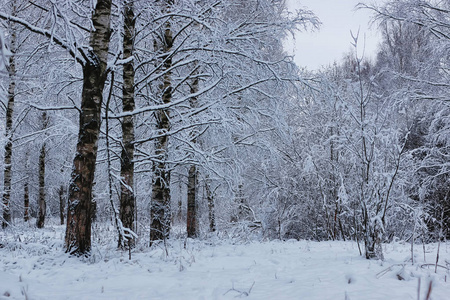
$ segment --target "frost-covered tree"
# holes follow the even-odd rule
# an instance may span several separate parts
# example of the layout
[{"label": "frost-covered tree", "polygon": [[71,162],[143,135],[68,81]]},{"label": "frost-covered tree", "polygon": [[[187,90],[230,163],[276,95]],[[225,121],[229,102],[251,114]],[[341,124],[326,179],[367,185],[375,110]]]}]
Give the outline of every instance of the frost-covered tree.
[{"label": "frost-covered tree", "polygon": [[89,253],[91,248],[92,197],[98,141],[101,119],[101,107],[103,96],[103,90],[107,75],[108,52],[111,32],[110,25],[112,0],[102,0],[97,2],[92,17],[93,26],[89,36],[89,49],[82,50],[80,54],[83,58],[83,82],[80,121],[77,146],[69,188],[66,240],[66,251],[72,254],[81,255]]},{"label": "frost-covered tree", "polygon": [[[135,231],[135,218],[136,212],[134,184],[134,141],[135,137],[134,132],[134,121],[133,116],[125,116],[122,120],[122,133],[121,168],[120,178],[121,182],[120,207],[120,219],[124,227],[132,231]],[[122,107],[124,112],[129,112],[135,110],[135,97],[134,93],[135,85],[134,53],[135,39],[135,26],[134,1],[124,1],[123,16],[123,59],[126,61],[123,65]],[[128,247],[134,246],[134,239],[129,235],[127,241],[122,241],[123,235],[119,235],[119,246],[126,242]]]},{"label": "frost-covered tree", "polygon": [[[390,94],[381,83],[385,80],[375,66],[358,55],[355,50],[340,64],[326,69],[316,75],[315,82],[311,81],[309,87],[301,89],[299,93],[300,97],[292,100],[288,115],[288,121],[293,130],[282,140],[286,145],[282,157],[285,182],[277,191],[280,198],[285,200],[279,202],[280,208],[273,208],[274,215],[281,219],[280,212],[284,211],[287,225],[284,230],[280,230],[285,237],[324,239],[353,239],[364,244],[364,253],[367,258],[382,258],[381,243],[388,239],[393,227],[393,216],[401,220],[400,206],[409,200],[404,191],[406,185],[404,169],[405,163],[405,145],[408,138],[408,129],[403,122],[398,122],[398,99]],[[354,37],[355,47],[358,37]]]},{"label": "frost-covered tree", "polygon": [[[192,216],[198,211],[207,211],[210,231],[226,225],[235,213],[243,220],[259,227],[262,211],[256,211],[251,188],[256,180],[254,167],[259,168],[258,155],[269,157],[277,138],[278,126],[283,126],[280,103],[289,97],[286,91],[294,86],[299,77],[291,59],[283,53],[281,39],[288,33],[318,22],[308,10],[289,15],[283,1],[198,1],[194,2],[178,1],[72,1],[60,2],[34,1],[24,6],[24,11],[16,16],[4,8],[0,8],[0,17],[5,23],[16,26],[38,41],[39,46],[23,55],[29,64],[30,74],[38,74],[39,68],[48,70],[39,86],[35,81],[29,91],[30,98],[22,101],[25,121],[18,128],[21,149],[17,157],[30,153],[26,163],[21,161],[20,167],[31,166],[23,190],[24,198],[33,198],[33,188],[39,185],[36,153],[42,148],[41,163],[41,175],[41,195],[48,195],[47,209],[41,204],[41,214],[57,212],[63,220],[64,180],[68,180],[68,157],[73,153],[66,148],[77,143],[68,190],[66,249],[70,254],[85,255],[90,252],[91,222],[96,215],[104,222],[113,214],[119,233],[119,245],[131,249],[138,234],[137,216],[150,224],[150,241],[154,242],[168,238],[171,227],[174,178],[181,178],[181,184],[189,185],[190,193],[183,193],[182,201],[190,200],[190,224],[203,224],[199,213],[195,221]],[[43,129],[36,117],[38,111],[48,114],[49,126]],[[32,211],[39,206],[31,199]],[[245,166],[251,160],[253,167]],[[290,214],[282,214],[285,220]]]},{"label": "frost-covered tree", "polygon": [[[412,142],[407,145],[413,166],[411,176],[413,180],[410,191],[412,197],[416,202],[426,206],[426,211],[433,217],[428,219],[429,229],[433,229],[442,225],[437,226],[436,219],[448,224],[447,187],[445,183],[448,177],[447,164],[443,157],[447,151],[446,133],[448,114],[448,64],[449,28],[449,1],[409,0],[389,1],[383,5],[377,6],[363,5],[362,7],[370,9],[374,12],[376,20],[383,24],[396,24],[397,28],[402,28],[413,34],[408,40],[405,38],[411,34],[396,37],[398,51],[402,51],[406,56],[409,67],[405,69],[397,70],[397,78],[402,78],[402,87],[404,98],[408,99],[410,104],[406,107],[409,117],[409,121],[412,128],[413,138]],[[443,210],[444,216],[440,215]]]},{"label": "frost-covered tree", "polygon": [[[9,58],[7,68],[9,80],[7,94],[5,125],[5,137],[6,139],[4,147],[3,182],[2,205],[3,210],[2,224],[2,228],[7,227],[11,221],[11,194],[12,162],[13,118],[15,103],[17,78],[16,59],[18,32],[17,25],[9,21],[8,28],[8,32],[10,35],[10,41],[9,50],[12,54]],[[12,16],[17,16],[18,12],[18,6],[15,0],[8,5],[5,4],[5,8],[10,8]],[[2,48],[6,44],[2,43]]]},{"label": "frost-covered tree", "polygon": [[[49,42],[57,44],[64,49],[83,67],[83,79],[82,98],[80,110],[80,121],[77,148],[77,153],[74,159],[72,178],[69,189],[69,199],[66,236],[66,248],[69,253],[79,255],[89,253],[91,241],[91,214],[92,192],[97,151],[97,144],[100,126],[100,112],[103,89],[107,74],[107,61],[110,35],[111,1],[97,1],[95,8],[88,6],[86,17],[76,14],[68,15],[75,10],[85,11],[85,8],[74,3],[60,4],[45,3],[51,7],[41,6],[37,3],[29,8],[40,10],[44,17],[36,22],[27,18],[33,18],[33,14],[24,15],[20,17],[1,11],[0,17],[31,32],[47,37]],[[86,29],[77,18],[92,22],[92,28]],[[86,30],[89,34],[87,45],[83,45]],[[46,29],[50,23],[52,30]]]},{"label": "frost-covered tree", "polygon": [[[47,207],[46,198],[45,186],[46,166],[46,155],[47,153],[45,140],[41,147],[39,157],[39,192],[38,203],[39,209],[37,223],[37,228],[43,228],[45,223],[46,211]],[[46,112],[44,111],[42,115],[42,130],[44,131],[47,129],[49,120]]]}]

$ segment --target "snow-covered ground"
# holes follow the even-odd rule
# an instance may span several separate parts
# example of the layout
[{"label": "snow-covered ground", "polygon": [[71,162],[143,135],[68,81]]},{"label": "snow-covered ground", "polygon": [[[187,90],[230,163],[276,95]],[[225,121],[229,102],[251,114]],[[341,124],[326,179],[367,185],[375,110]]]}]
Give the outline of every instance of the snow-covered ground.
[{"label": "snow-covered ground", "polygon": [[258,299],[353,299],[418,299],[418,290],[420,278],[420,299],[426,299],[428,288],[432,282],[431,299],[450,299],[450,275],[448,268],[450,261],[450,245],[443,243],[440,248],[439,266],[435,274],[435,266],[424,266],[425,263],[435,263],[438,244],[426,245],[424,262],[423,245],[415,245],[415,265],[410,264],[410,244],[396,243],[384,245],[385,261],[369,261],[360,256],[357,244],[353,242],[314,242],[304,241],[238,242],[223,238],[213,238],[201,241],[187,240],[171,240],[166,247],[151,248],[138,247],[129,261],[127,253],[116,251],[112,241],[108,245],[95,243],[93,254],[90,258],[69,257],[62,251],[64,228],[60,226],[53,226],[44,230],[30,229],[26,231],[0,232],[0,242],[5,245],[0,250],[0,299],[162,299],[233,299],[237,298]]}]

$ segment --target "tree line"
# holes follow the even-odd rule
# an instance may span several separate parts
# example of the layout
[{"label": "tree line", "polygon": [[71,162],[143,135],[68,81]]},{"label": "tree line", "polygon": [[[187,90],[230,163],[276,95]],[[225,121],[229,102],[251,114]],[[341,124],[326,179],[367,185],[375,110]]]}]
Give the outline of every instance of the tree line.
[{"label": "tree line", "polygon": [[222,180],[230,185],[223,190],[233,190],[235,183],[229,181],[237,166],[226,153],[239,151],[247,133],[242,126],[256,127],[258,119],[247,120],[247,115],[259,114],[256,103],[275,101],[275,93],[296,80],[292,60],[282,52],[281,38],[290,32],[318,22],[308,10],[290,14],[282,1],[168,1],[72,1],[61,3],[49,1],[3,1],[0,15],[10,55],[3,81],[8,84],[5,106],[6,120],[4,144],[3,228],[11,224],[13,211],[24,211],[28,220],[30,201],[20,202],[14,199],[20,197],[15,187],[24,183],[24,200],[30,197],[29,187],[35,186],[32,179],[34,154],[31,149],[40,147],[38,180],[39,198],[37,227],[44,227],[48,198],[60,194],[60,211],[67,200],[65,248],[70,254],[83,255],[91,250],[91,225],[94,215],[111,215],[118,232],[119,248],[133,247],[137,226],[138,202],[149,205],[149,244],[167,239],[173,218],[171,190],[176,180],[188,183],[187,232],[194,238],[198,233],[197,209],[199,176],[205,189],[210,191],[209,201],[211,230],[215,227],[214,193]]},{"label": "tree line", "polygon": [[297,68],[283,48],[283,40],[291,33],[318,28],[320,21],[307,9],[290,12],[282,0],[236,1],[189,1],[181,0],[147,1],[38,1],[4,0],[0,12],[1,26],[2,72],[3,154],[2,227],[6,230],[20,214],[26,222],[35,216],[37,228],[45,226],[45,215],[57,216],[66,226],[65,249],[72,255],[88,255],[91,249],[92,222],[108,222],[116,228],[119,249],[132,250],[140,239],[151,244],[167,241],[176,226],[183,226],[187,237],[194,238],[219,230],[233,235],[277,239],[355,240],[366,258],[383,258],[381,243],[398,239],[414,242],[447,238],[449,218],[448,182],[448,99],[447,95],[449,6],[446,2],[415,0],[390,1],[378,6],[360,4],[358,8],[371,10],[382,36],[376,58],[370,60],[364,56],[360,36],[352,34],[353,50],[339,62],[315,72]]}]

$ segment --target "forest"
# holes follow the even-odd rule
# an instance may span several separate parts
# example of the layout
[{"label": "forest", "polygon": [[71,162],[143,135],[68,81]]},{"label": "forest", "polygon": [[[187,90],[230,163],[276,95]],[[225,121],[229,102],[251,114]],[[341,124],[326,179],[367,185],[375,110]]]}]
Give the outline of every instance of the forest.
[{"label": "forest", "polygon": [[[128,260],[156,249],[167,256],[178,247],[230,240],[229,243],[324,242],[355,246],[355,253],[364,259],[360,263],[385,261],[386,246],[402,242],[411,250],[410,261],[414,266],[415,250],[438,244],[436,263],[438,269],[439,249],[450,235],[450,93],[450,0],[388,0],[381,4],[359,3],[357,9],[370,11],[382,38],[375,58],[365,57],[363,38],[353,31],[351,49],[340,61],[314,72],[296,65],[285,49],[286,38],[320,30],[321,20],[307,8],[288,10],[285,0],[34,0],[0,0],[0,178],[1,182],[0,249],[8,257],[29,243],[46,244],[51,232],[56,232],[52,242],[59,259],[76,259],[88,265],[97,259],[96,249],[104,247]],[[221,296],[249,296],[253,287],[250,282],[244,292],[234,286]],[[181,253],[175,259],[182,270],[196,259],[180,262]],[[439,266],[449,275],[450,258]],[[432,290],[430,282],[427,299]],[[34,248],[35,255],[43,254]]]}]

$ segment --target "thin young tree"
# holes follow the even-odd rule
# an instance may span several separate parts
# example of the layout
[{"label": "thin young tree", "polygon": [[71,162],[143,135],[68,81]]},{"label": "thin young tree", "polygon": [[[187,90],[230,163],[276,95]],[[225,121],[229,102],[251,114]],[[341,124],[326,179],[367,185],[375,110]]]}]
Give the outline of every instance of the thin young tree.
[{"label": "thin young tree", "polygon": [[[198,169],[196,165],[192,164],[189,168],[188,172],[187,205],[187,236],[190,238],[196,238],[198,235],[199,226],[197,212],[198,214],[198,206],[197,201],[198,187],[197,189],[198,181]],[[196,72],[194,72],[194,78],[191,84],[190,90],[191,94],[195,95],[199,89],[199,81],[198,77],[195,77]],[[198,106],[197,97],[193,96],[190,100],[190,105],[193,110]],[[191,135],[191,143],[197,143],[197,139],[198,131],[194,129]]]},{"label": "thin young tree", "polygon": [[[24,183],[24,222],[28,222],[30,218],[30,212],[29,185],[29,178],[27,177]],[[28,170],[29,166],[28,161],[29,157],[29,153],[27,152],[26,152],[24,160],[25,162],[25,169]]]}]

